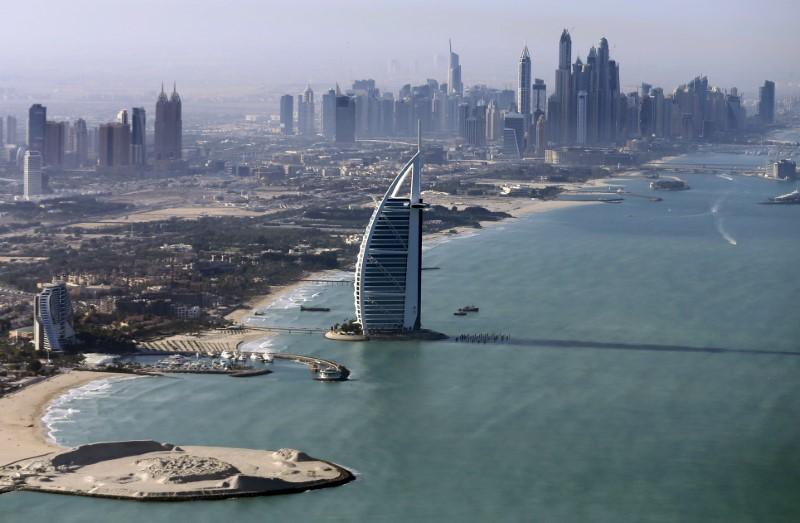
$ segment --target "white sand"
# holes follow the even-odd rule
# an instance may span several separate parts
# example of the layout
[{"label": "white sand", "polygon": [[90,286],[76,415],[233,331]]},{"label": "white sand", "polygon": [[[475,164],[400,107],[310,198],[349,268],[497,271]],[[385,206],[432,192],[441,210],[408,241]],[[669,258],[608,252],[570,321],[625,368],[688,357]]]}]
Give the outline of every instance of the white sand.
[{"label": "white sand", "polygon": [[0,398],[0,466],[18,460],[47,453],[56,452],[63,449],[47,441],[45,437],[41,419],[50,401],[72,388],[78,387],[94,380],[126,375],[96,372],[74,371],[64,374],[60,374],[41,382],[29,386],[15,393]]},{"label": "white sand", "polygon": [[29,386],[14,394],[0,398],[0,492],[12,490],[44,491],[130,499],[204,499],[298,491],[342,484],[354,479],[350,472],[329,462],[313,459],[298,451],[290,449],[275,451],[213,447],[181,447],[149,441],[129,441],[92,444],[69,450],[65,450],[46,440],[42,428],[41,417],[49,402],[70,389],[95,380],[124,375],[107,373],[72,371]]}]

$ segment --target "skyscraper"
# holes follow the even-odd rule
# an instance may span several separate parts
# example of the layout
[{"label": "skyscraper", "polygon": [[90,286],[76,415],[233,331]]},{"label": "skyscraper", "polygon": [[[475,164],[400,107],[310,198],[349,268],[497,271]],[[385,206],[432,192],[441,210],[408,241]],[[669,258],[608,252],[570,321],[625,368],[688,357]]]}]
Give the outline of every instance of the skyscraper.
[{"label": "skyscraper", "polygon": [[77,166],[83,167],[88,165],[88,146],[89,144],[88,131],[86,123],[83,119],[79,119],[73,124],[74,142],[74,152]]},{"label": "skyscraper", "polygon": [[610,80],[611,76],[609,60],[609,45],[607,40],[604,36],[600,41],[597,53],[597,59],[598,99],[598,111],[597,111],[599,127],[598,132],[598,137],[601,142],[606,143],[612,139],[611,124],[612,119],[611,112],[611,84]]},{"label": "skyscraper", "polygon": [[577,114],[576,143],[579,145],[585,145],[587,142],[587,115],[588,93],[584,90],[578,91],[577,100]]},{"label": "skyscraper", "polygon": [[571,37],[568,31],[564,29],[561,35],[559,45],[559,69],[569,69],[571,65]]},{"label": "skyscraper", "polygon": [[23,165],[24,187],[24,192],[23,196],[25,200],[29,200],[43,193],[43,177],[42,170],[43,164],[41,152],[33,151],[26,151],[24,157]]},{"label": "skyscraper", "polygon": [[280,123],[281,133],[285,135],[292,135],[294,132],[293,128],[294,116],[294,100],[292,96],[287,94],[282,96],[280,99]]},{"label": "skyscraper", "polygon": [[98,168],[115,169],[124,168],[130,165],[131,141],[130,126],[119,122],[112,122],[114,123],[102,124],[99,128],[99,137]]},{"label": "skyscraper", "polygon": [[545,155],[545,151],[547,143],[546,131],[547,127],[547,123],[544,115],[542,115],[537,119],[536,128],[536,148],[535,153],[537,157],[542,157]]},{"label": "skyscraper", "polygon": [[486,111],[486,140],[492,142],[502,139],[503,127],[503,118],[498,106],[496,100],[491,100]]},{"label": "skyscraper", "polygon": [[531,113],[531,88],[532,68],[530,55],[527,45],[525,45],[519,60],[518,71],[517,103],[518,111],[529,120]]},{"label": "skyscraper", "polygon": [[6,119],[6,143],[9,144],[19,145],[18,141],[17,130],[17,121],[15,117],[9,115]]},{"label": "skyscraper", "polygon": [[327,93],[323,94],[322,101],[322,130],[324,137],[330,140],[335,139],[336,107],[336,92],[334,89],[330,89]]},{"label": "skyscraper", "polygon": [[504,120],[504,125],[503,136],[504,140],[503,147],[504,154],[508,157],[517,159],[522,158],[525,148],[524,142],[525,138],[525,120],[524,116],[518,113],[506,113]]},{"label": "skyscraper", "polygon": [[[534,81],[532,88],[532,110],[533,114],[540,113],[543,115],[546,113],[547,100],[546,91],[546,83],[541,79],[536,78]],[[538,117],[533,120],[538,123]]]},{"label": "skyscraper", "polygon": [[392,93],[384,93],[380,101],[380,122],[379,127],[381,136],[393,136],[395,133],[395,101]]},{"label": "skyscraper", "polygon": [[452,51],[452,42],[450,41],[449,63],[448,78],[448,84],[449,94],[453,95],[462,96],[463,94],[463,86],[461,76],[461,68],[459,55]]},{"label": "skyscraper", "polygon": [[147,163],[146,146],[146,113],[144,108],[140,107],[138,108],[133,108],[132,112],[131,151],[131,164],[138,166],[143,166]]},{"label": "skyscraper", "polygon": [[28,150],[39,152],[43,154],[45,149],[45,141],[47,114],[46,108],[40,104],[35,104],[30,107],[28,117]]},{"label": "skyscraper", "polygon": [[356,321],[360,324],[365,335],[381,332],[395,333],[421,330],[422,211],[425,206],[420,195],[421,189],[422,153],[419,143],[417,152],[398,174],[375,209],[365,231],[357,259],[354,290]]},{"label": "skyscraper", "polygon": [[163,85],[156,104],[155,129],[155,157],[157,161],[173,161],[182,159],[182,101],[174,86],[171,96],[167,98]]},{"label": "skyscraper", "polygon": [[759,99],[758,112],[760,120],[765,124],[772,124],[775,120],[775,82],[767,80],[759,89]]},{"label": "skyscraper", "polygon": [[466,143],[473,146],[486,146],[486,105],[479,104],[471,109],[465,123],[465,135]]},{"label": "skyscraper", "polygon": [[302,94],[298,96],[298,132],[302,135],[315,135],[315,113],[314,94],[309,84]]},{"label": "skyscraper", "polygon": [[46,121],[43,159],[44,165],[59,168],[63,167],[65,150],[67,135],[67,122]]},{"label": "skyscraper", "polygon": [[551,139],[566,144],[571,143],[573,125],[571,117],[573,110],[573,97],[572,80],[570,67],[571,57],[571,37],[568,31],[564,29],[560,38],[559,47],[559,67],[556,72],[556,78],[555,95],[557,102],[556,106],[558,114],[549,114],[550,120],[557,119],[557,127],[561,136],[552,136]]},{"label": "skyscraper", "polygon": [[355,100],[350,96],[341,94],[337,89],[336,98],[335,127],[335,139],[336,143],[355,143],[356,121],[356,113]]},{"label": "skyscraper", "polygon": [[65,346],[73,342],[75,338],[75,333],[72,326],[72,308],[67,288],[64,282],[45,285],[40,293],[35,296],[34,305],[34,346],[37,351],[45,350],[55,352],[63,352]]}]

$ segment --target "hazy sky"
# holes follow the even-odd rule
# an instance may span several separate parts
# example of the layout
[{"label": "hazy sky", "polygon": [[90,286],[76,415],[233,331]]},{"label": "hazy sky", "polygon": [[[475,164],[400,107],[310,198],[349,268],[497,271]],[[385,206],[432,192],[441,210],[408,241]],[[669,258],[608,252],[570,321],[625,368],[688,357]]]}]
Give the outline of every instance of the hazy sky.
[{"label": "hazy sky", "polygon": [[[310,0],[293,2],[257,0],[0,0],[5,47],[0,63],[0,87],[41,88],[83,85],[93,92],[99,87],[144,89],[176,78],[183,93],[245,92],[266,87],[276,90],[308,81],[317,86],[338,81],[346,86],[355,78],[374,77],[381,86],[394,88],[406,82],[417,83],[431,76],[444,81],[448,36],[461,56],[464,84],[487,83],[500,87],[513,85],[519,53],[526,40],[533,56],[534,74],[552,86],[559,34],[565,26],[573,34],[573,56],[584,57],[590,46],[606,35],[611,45],[611,54],[621,65],[622,84],[629,89],[644,80],[670,89],[700,73],[707,74],[713,84],[751,91],[767,77],[787,86],[800,84],[798,69],[800,2],[788,0],[754,0],[580,1],[450,1]],[[389,61],[396,60],[400,74],[390,74]]]}]

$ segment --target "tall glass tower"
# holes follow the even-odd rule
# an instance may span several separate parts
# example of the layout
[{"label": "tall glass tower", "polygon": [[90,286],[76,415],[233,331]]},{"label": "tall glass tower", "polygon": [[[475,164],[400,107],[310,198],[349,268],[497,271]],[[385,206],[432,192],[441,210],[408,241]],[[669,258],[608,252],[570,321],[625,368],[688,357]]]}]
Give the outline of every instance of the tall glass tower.
[{"label": "tall glass tower", "polygon": [[138,108],[134,107],[132,111],[131,155],[131,160],[134,165],[142,166],[146,164],[147,155],[146,154],[146,113],[144,108]]},{"label": "tall glass tower", "polygon": [[524,46],[519,62],[517,98],[517,103],[518,111],[528,119],[531,112],[531,86],[532,70],[531,59],[527,45]]},{"label": "tall glass tower", "polygon": [[448,79],[448,86],[449,94],[461,96],[463,95],[463,85],[461,77],[461,68],[459,54],[452,52],[452,43],[450,43]]},{"label": "tall glass tower", "polygon": [[364,334],[379,332],[404,332],[421,330],[421,267],[422,211],[425,206],[420,195],[422,160],[421,148],[418,142],[418,151],[398,174],[377,206],[369,222],[362,241],[356,264],[354,296],[355,300],[356,320],[361,326]]},{"label": "tall glass tower", "polygon": [[45,140],[46,128],[47,112],[46,108],[40,104],[34,104],[29,108],[28,127],[28,149],[34,151],[45,154]]}]

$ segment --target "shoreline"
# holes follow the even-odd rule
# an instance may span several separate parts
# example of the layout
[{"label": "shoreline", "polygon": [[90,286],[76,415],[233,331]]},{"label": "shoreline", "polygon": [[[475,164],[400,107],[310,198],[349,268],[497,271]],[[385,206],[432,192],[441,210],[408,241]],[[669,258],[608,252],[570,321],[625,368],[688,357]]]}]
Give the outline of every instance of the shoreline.
[{"label": "shoreline", "polygon": [[[219,353],[222,349],[237,353],[241,344],[271,338],[275,333],[247,328],[245,321],[256,311],[270,308],[281,299],[306,286],[310,282],[296,281],[285,285],[272,286],[273,292],[248,299],[238,308],[225,316],[226,320],[233,322],[232,328],[243,328],[241,332],[226,330],[204,329],[193,335],[187,334],[175,334],[139,344],[137,348],[149,351],[174,352],[182,352],[191,353],[199,350],[204,351],[210,350]],[[330,274],[341,269],[329,269],[304,274],[303,279],[323,279]]]},{"label": "shoreline", "polygon": [[[461,226],[446,230],[423,234],[423,240],[427,240],[435,245],[446,239],[462,237],[467,233],[475,233],[506,223],[510,220],[517,220],[531,215],[565,209],[584,205],[601,203],[594,201],[562,200],[543,200],[519,197],[476,197],[448,195],[447,197],[435,196],[426,202],[429,203],[448,206],[468,207],[474,205],[483,207],[492,212],[505,212],[511,217],[493,221],[480,221],[480,228]],[[578,184],[595,186],[594,182],[599,180],[592,180],[584,184]],[[573,189],[575,184],[570,184],[570,189]],[[601,179],[598,181],[607,181],[610,179]]]},{"label": "shoreline", "polygon": [[65,450],[55,442],[49,440],[43,418],[51,403],[71,390],[101,379],[129,376],[125,374],[73,370],[66,373],[59,374],[0,398],[0,467],[10,463],[46,454]]},{"label": "shoreline", "polygon": [[[268,308],[275,304],[278,300],[307,285],[310,282],[298,281],[282,285],[271,286],[272,291],[267,294],[253,297],[245,301],[242,305],[243,307],[237,309],[226,315],[224,318],[237,324],[241,324],[243,320],[252,315],[256,310]],[[303,276],[303,279],[324,279],[329,273],[339,271],[342,269],[329,269],[309,273]]]},{"label": "shoreline", "polygon": [[[481,206],[493,212],[505,212],[511,217],[493,221],[482,221],[479,228],[460,226],[441,231],[423,234],[423,241],[427,243],[423,248],[436,246],[450,239],[466,237],[478,232],[503,224],[510,220],[517,220],[530,215],[586,205],[600,203],[595,201],[563,200],[542,200],[525,197],[505,197],[501,196],[485,197],[446,195],[436,195],[430,198],[429,203],[457,207]],[[190,341],[227,345],[229,350],[235,352],[244,343],[273,338],[277,334],[265,331],[237,333],[222,333],[211,330],[205,330],[196,335],[178,334],[150,342],[144,348],[159,350],[153,347],[157,344],[162,346]],[[270,308],[281,299],[300,289],[310,286],[308,281],[296,281],[285,285],[273,286],[273,292],[246,300],[242,306],[223,317],[238,326],[245,326],[246,319],[253,316],[255,311]],[[610,178],[588,180],[586,183],[559,184],[571,191],[581,187],[597,187],[606,185]],[[333,273],[345,271],[345,269],[326,269],[305,274],[303,279],[323,279]]]},{"label": "shoreline", "polygon": [[45,433],[43,415],[54,400],[68,391],[92,382],[129,376],[124,374],[72,370],[38,382],[0,399],[0,494],[16,491],[26,491],[142,501],[182,501],[294,493],[341,485],[356,479],[350,471],[329,461],[313,458],[298,450],[284,448],[276,451],[238,448],[198,446],[181,446],[149,440],[137,440],[89,443],[72,448],[65,448],[50,440]]}]

